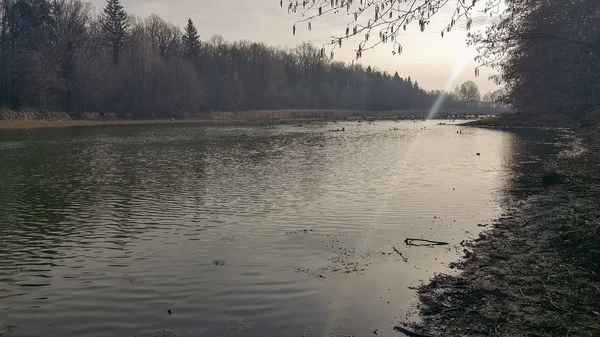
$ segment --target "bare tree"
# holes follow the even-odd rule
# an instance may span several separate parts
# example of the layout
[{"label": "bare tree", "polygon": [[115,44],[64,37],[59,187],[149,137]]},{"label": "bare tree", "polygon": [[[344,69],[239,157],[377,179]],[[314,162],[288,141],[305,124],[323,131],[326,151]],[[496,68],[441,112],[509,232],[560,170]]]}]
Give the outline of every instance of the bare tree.
[{"label": "bare tree", "polygon": [[492,92],[490,91],[483,95],[483,97],[481,99],[482,102],[491,103],[495,102],[494,101],[492,97]]},{"label": "bare tree", "polygon": [[172,24],[168,23],[158,16],[152,13],[145,21],[145,27],[151,44],[159,53],[162,57],[167,58],[172,56],[181,55],[182,44],[181,38],[182,34],[179,28]]},{"label": "bare tree", "polygon": [[91,17],[92,9],[89,3],[85,3],[80,0],[55,0],[54,5],[57,9],[54,14],[54,22],[55,40],[53,44],[53,53],[56,57],[59,65],[60,75],[63,85],[63,95],[64,109],[69,112],[73,110],[75,106],[75,100],[80,98],[81,94],[76,96],[73,91],[80,90],[85,84],[85,79],[78,71],[79,66],[85,61],[87,57],[86,51],[90,38],[90,32],[88,26],[91,21]]},{"label": "bare tree", "polygon": [[472,81],[466,81],[460,86],[459,93],[459,97],[461,101],[468,103],[472,103],[479,102],[481,97],[480,92],[477,85]]}]

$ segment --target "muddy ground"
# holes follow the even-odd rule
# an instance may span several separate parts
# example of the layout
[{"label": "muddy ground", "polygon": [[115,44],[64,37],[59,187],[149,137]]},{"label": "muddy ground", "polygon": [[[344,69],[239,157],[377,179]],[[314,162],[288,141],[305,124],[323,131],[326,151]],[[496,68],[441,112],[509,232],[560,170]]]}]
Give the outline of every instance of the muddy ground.
[{"label": "muddy ground", "polygon": [[[399,325],[398,332],[418,336],[600,336],[600,127],[579,127],[576,132],[585,150],[544,160],[543,169],[536,174],[520,175],[517,171],[509,197],[509,211],[475,241],[465,245],[465,259],[452,265],[456,272],[449,275],[438,275],[419,289],[420,311],[423,321],[417,324]],[[543,186],[542,179],[545,172],[558,172],[562,181]]]}]

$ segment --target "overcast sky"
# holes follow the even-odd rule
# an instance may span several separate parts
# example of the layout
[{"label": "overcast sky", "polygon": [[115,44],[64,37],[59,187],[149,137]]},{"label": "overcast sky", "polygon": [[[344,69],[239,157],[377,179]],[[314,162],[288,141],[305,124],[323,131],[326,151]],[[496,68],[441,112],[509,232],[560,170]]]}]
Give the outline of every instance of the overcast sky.
[{"label": "overcast sky", "polygon": [[[121,0],[128,12],[140,17],[145,17],[153,13],[181,27],[191,18],[197,26],[201,39],[206,40],[216,34],[222,35],[226,40],[245,40],[261,42],[275,46],[294,46],[307,40],[319,46],[329,41],[332,35],[340,36],[345,33],[346,24],[352,19],[345,12],[321,17],[312,21],[312,31],[308,31],[306,22],[297,26],[296,36],[292,36],[292,26],[299,19],[299,15],[288,15],[285,6],[288,0],[284,0],[284,9],[280,8],[279,0]],[[498,88],[488,80],[489,71],[483,68],[479,77],[474,76],[475,64],[473,60],[476,53],[473,47],[468,48],[466,44],[466,32],[464,28],[457,27],[441,39],[440,31],[449,21],[448,11],[439,12],[425,32],[420,32],[418,26],[409,27],[398,39],[404,47],[402,55],[392,56],[392,45],[381,45],[375,49],[364,53],[359,63],[392,73],[396,71],[403,77],[411,76],[413,80],[417,80],[422,88],[429,90],[451,88],[467,80],[472,80],[478,84],[482,93]],[[335,51],[335,59],[351,63],[359,40],[352,40],[344,43],[343,48]],[[479,30],[487,19],[477,12],[474,30]],[[104,0],[91,0],[98,13],[104,5]],[[451,82],[452,76],[461,65],[465,66]]]}]

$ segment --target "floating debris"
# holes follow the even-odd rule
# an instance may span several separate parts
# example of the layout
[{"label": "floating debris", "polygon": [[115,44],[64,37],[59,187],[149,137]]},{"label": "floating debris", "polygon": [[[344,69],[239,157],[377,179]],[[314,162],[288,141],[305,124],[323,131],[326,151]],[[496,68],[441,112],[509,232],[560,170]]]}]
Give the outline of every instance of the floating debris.
[{"label": "floating debris", "polygon": [[394,330],[402,333],[410,337],[433,337],[431,336],[426,334],[422,334],[417,332],[412,331],[400,326],[394,326]]},{"label": "floating debris", "polygon": [[302,229],[304,230],[299,230],[287,232],[284,234],[288,235],[292,235],[305,233],[314,232],[314,229]]},{"label": "floating debris", "polygon": [[16,326],[12,325],[3,324],[1,325],[0,326],[0,336],[7,336],[16,330]]},{"label": "floating debris", "polygon": [[162,329],[164,330],[159,330],[151,332],[144,332],[136,336],[141,337],[179,337],[179,336],[175,331],[167,329]]},{"label": "floating debris", "polygon": [[404,240],[405,244],[411,246],[430,246],[445,245],[449,245],[449,242],[435,241],[423,239],[416,239],[408,238]]},{"label": "floating debris", "polygon": [[397,254],[401,256],[404,262],[408,262],[408,259],[405,257],[403,255],[396,247],[393,247],[393,249]]}]

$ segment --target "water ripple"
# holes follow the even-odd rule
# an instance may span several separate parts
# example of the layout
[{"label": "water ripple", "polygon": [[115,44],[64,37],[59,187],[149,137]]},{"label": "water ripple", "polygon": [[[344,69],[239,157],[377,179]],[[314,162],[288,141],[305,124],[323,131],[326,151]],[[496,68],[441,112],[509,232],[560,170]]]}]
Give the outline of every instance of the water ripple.
[{"label": "water ripple", "polygon": [[0,308],[13,336],[132,336],[147,331],[174,331],[181,336],[227,336],[260,334],[270,336],[327,335],[331,333],[360,334],[367,328],[384,328],[415,300],[407,286],[426,278],[456,257],[456,252],[440,249],[416,249],[403,252],[410,262],[402,262],[391,249],[407,237],[441,238],[455,244],[464,239],[468,230],[476,233],[478,222],[499,216],[499,193],[507,183],[506,158],[511,156],[516,141],[511,134],[488,130],[466,129],[459,137],[454,127],[429,124],[426,132],[419,129],[423,124],[383,122],[372,125],[342,122],[347,132],[332,133],[317,124],[300,128],[282,125],[272,129],[253,127],[139,126],[30,131],[36,143],[16,134],[0,142]]}]

